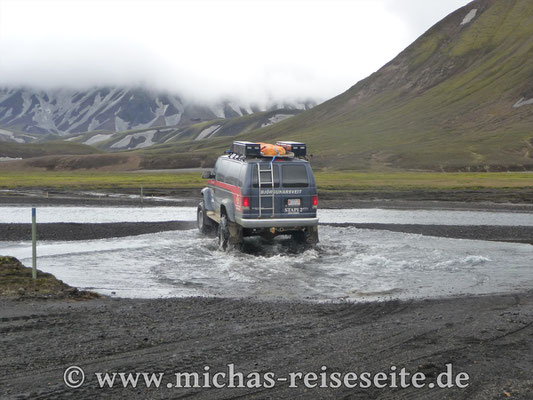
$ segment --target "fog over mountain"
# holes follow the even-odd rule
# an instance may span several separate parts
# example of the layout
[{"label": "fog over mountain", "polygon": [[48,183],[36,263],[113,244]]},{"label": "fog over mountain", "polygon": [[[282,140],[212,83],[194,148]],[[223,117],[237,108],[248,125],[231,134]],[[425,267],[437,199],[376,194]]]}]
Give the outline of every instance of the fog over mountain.
[{"label": "fog over mountain", "polygon": [[[189,125],[205,121],[240,117],[258,112],[281,110],[301,111],[309,109],[315,105],[314,101],[276,102],[261,105],[229,100],[199,103],[174,93],[155,91],[140,87],[134,88],[111,86],[109,87],[94,87],[86,90],[64,89],[33,90],[28,88],[0,88],[0,126],[16,132],[39,134],[57,134],[62,136],[75,133],[98,131],[119,132],[134,129],[142,129],[157,127]],[[0,141],[7,138],[2,134],[3,128],[0,132]],[[8,139],[13,136],[8,132]]]},{"label": "fog over mountain", "polygon": [[277,101],[294,101],[311,98],[320,101],[336,95],[377,69],[435,22],[468,0],[451,0],[431,2],[417,0],[301,1],[186,1],[64,1],[0,0],[0,86],[18,87],[24,85],[39,89],[66,87],[85,90],[95,86],[141,86],[178,93],[190,99],[204,101],[219,101],[229,96],[245,103],[265,104]]}]

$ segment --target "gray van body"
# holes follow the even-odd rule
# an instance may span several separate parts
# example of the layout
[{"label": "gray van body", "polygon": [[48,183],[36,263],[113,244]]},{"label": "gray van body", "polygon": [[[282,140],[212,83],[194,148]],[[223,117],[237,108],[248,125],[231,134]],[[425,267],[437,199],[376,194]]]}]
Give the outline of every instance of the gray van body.
[{"label": "gray van body", "polygon": [[[222,216],[226,215],[228,221],[242,231],[241,236],[264,235],[274,236],[299,232],[306,233],[306,243],[318,243],[317,227],[318,223],[316,202],[317,190],[312,170],[308,161],[298,158],[280,158],[264,157],[244,158],[232,154],[219,157],[207,185],[202,191],[204,205],[207,216],[219,224]],[[243,198],[247,198],[247,206],[243,205]]]}]

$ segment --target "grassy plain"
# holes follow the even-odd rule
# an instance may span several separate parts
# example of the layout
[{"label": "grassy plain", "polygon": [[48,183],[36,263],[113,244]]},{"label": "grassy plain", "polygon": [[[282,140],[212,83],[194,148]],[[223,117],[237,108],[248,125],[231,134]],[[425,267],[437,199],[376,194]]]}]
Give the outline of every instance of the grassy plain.
[{"label": "grassy plain", "polygon": [[[422,172],[386,172],[316,171],[315,176],[319,190],[399,190],[422,189],[426,190],[483,189],[512,189],[533,188],[533,173],[529,172],[460,173]],[[142,186],[146,188],[170,188],[174,189],[185,188],[200,188],[206,183],[199,172],[191,173],[160,172],[156,173],[114,172],[7,172],[0,172],[0,189],[43,188],[67,190],[86,189],[121,189],[138,188]]]}]

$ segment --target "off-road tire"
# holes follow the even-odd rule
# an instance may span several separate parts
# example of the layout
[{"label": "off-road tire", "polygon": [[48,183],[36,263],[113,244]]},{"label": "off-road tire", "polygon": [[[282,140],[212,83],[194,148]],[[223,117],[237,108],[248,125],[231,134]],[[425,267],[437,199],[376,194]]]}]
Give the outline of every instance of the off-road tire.
[{"label": "off-road tire", "polygon": [[210,235],[214,230],[214,224],[211,220],[207,215],[205,208],[204,201],[201,201],[198,206],[197,211],[197,226],[200,233],[204,235]]},{"label": "off-road tire", "polygon": [[293,233],[292,236],[293,240],[297,243],[302,244],[313,245],[317,244],[319,240],[318,237],[318,231],[317,227],[309,227],[304,230],[298,231]]},{"label": "off-road tire", "polygon": [[219,249],[222,250],[226,251],[228,248],[229,240],[230,236],[229,229],[229,222],[226,214],[221,214],[220,222],[218,226],[218,239]]}]

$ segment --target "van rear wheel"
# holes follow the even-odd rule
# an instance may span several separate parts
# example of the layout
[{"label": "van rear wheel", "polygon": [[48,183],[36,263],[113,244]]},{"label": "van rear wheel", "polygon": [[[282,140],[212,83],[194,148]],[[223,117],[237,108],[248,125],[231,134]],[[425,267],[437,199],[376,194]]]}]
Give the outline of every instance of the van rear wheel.
[{"label": "van rear wheel", "polygon": [[226,215],[222,213],[220,220],[220,222],[218,226],[218,239],[219,249],[223,250],[227,250],[230,236],[229,229],[228,219]]},{"label": "van rear wheel", "polygon": [[306,242],[305,232],[303,231],[297,231],[292,234],[293,241],[299,244],[305,244]]},{"label": "van rear wheel", "polygon": [[222,213],[220,221],[218,228],[218,236],[219,248],[222,250],[228,250],[234,248],[238,248],[242,245],[243,239],[243,230],[241,226],[234,222],[231,222],[225,213]]},{"label": "van rear wheel", "polygon": [[302,244],[316,245],[319,241],[318,236],[318,231],[317,227],[310,227],[300,231],[294,232],[292,236],[294,241],[297,243]]}]

